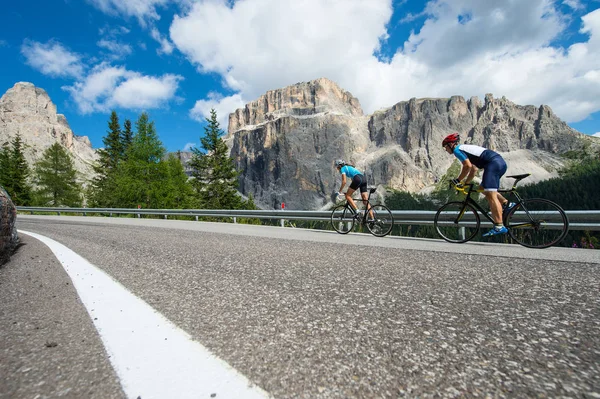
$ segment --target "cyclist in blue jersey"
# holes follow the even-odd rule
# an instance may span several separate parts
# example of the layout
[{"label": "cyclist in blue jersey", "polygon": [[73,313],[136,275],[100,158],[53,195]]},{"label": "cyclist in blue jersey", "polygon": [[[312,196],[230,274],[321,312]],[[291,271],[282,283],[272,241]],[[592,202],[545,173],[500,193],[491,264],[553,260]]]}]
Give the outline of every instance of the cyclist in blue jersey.
[{"label": "cyclist in blue jersey", "polygon": [[484,171],[480,185],[483,189],[483,193],[489,204],[494,222],[494,227],[488,232],[482,235],[486,237],[505,234],[509,231],[503,224],[502,217],[503,212],[507,212],[514,205],[508,202],[508,200],[498,192],[500,179],[506,172],[507,166],[504,160],[498,153],[480,146],[473,145],[459,144],[460,137],[457,133],[453,133],[444,138],[442,145],[449,154],[453,154],[462,164],[461,172],[457,178],[452,180],[452,183],[458,187],[463,185],[462,180],[466,184],[470,183],[473,179],[478,169],[483,169]]},{"label": "cyclist in blue jersey", "polygon": [[[342,195],[342,191],[347,183],[347,178],[351,180],[351,183],[345,195],[346,200],[350,203],[354,210],[359,211],[351,195],[359,188],[365,208],[368,204],[367,179],[361,172],[352,165],[346,164],[345,160],[339,159],[333,163],[342,176],[342,182],[339,190],[338,191],[338,195]],[[374,218],[373,212],[369,209],[369,220],[373,220]]]}]

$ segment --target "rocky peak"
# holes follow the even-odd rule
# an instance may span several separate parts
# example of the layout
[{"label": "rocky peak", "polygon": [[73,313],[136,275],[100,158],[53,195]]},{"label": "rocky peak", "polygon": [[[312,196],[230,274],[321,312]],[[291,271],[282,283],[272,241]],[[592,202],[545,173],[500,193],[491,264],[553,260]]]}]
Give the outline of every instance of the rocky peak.
[{"label": "rocky peak", "polygon": [[254,101],[248,103],[245,107],[230,114],[228,131],[233,132],[248,126],[254,126],[286,115],[291,116],[311,116],[326,113],[362,117],[363,112],[358,100],[348,92],[342,89],[334,82],[325,78],[321,78],[312,81],[298,83],[281,89],[271,90]]},{"label": "rocky peak", "polygon": [[415,192],[426,189],[443,176],[453,160],[441,147],[442,138],[452,132],[459,132],[463,142],[481,145],[502,153],[509,165],[508,174],[532,172],[530,182],[556,176],[556,169],[562,165],[560,154],[570,150],[581,149],[589,138],[573,129],[554,115],[548,106],[517,105],[504,97],[495,99],[492,94],[486,94],[483,103],[476,96],[466,100],[460,96],[445,98],[412,98],[364,117],[357,99],[327,79],[319,79],[269,92],[230,115],[228,143],[240,174],[239,181],[242,195],[252,194],[259,205],[276,209],[281,201],[293,209],[317,209],[326,205],[331,191],[339,188],[339,177],[332,165],[333,159],[342,158],[353,163],[366,174],[370,184]]},{"label": "rocky peak", "polygon": [[88,137],[74,135],[64,115],[58,114],[56,106],[51,100],[46,91],[28,82],[18,82],[0,98],[0,146],[6,143],[10,143],[18,133],[24,142],[24,154],[30,166],[40,159],[44,151],[57,141],[66,148],[73,156],[76,169],[81,172],[83,179],[91,177],[93,173],[92,164],[97,157],[96,153],[92,148]]}]

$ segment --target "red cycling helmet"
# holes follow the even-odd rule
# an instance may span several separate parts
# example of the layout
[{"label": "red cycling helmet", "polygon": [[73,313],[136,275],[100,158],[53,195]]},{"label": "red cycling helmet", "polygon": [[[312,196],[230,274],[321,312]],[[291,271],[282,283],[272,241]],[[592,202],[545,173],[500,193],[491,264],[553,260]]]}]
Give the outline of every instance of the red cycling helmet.
[{"label": "red cycling helmet", "polygon": [[458,133],[452,133],[443,139],[442,144],[442,145],[444,148],[447,144],[452,143],[458,142],[460,139],[460,137]]}]

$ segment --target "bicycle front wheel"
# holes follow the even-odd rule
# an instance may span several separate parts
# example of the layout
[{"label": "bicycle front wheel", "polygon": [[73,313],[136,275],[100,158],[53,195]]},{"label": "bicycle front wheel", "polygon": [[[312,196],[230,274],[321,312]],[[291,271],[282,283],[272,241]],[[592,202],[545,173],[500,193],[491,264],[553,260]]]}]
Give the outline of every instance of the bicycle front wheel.
[{"label": "bicycle front wheel", "polygon": [[527,199],[516,205],[509,213],[506,218],[506,226],[509,230],[509,234],[514,241],[526,247],[533,248],[546,248],[556,244],[563,240],[568,231],[569,224],[567,216],[562,208],[554,202],[544,199]]},{"label": "bicycle front wheel", "polygon": [[389,234],[393,227],[393,217],[391,211],[385,206],[380,204],[376,204],[371,207],[373,213],[374,219],[373,221],[370,221],[370,212],[367,213],[367,222],[366,224],[369,231],[375,236],[379,237],[383,237]]},{"label": "bicycle front wheel", "polygon": [[434,218],[434,225],[438,234],[445,240],[452,243],[463,243],[469,241],[478,233],[480,225],[480,218],[476,210],[470,205],[463,202],[449,202],[441,207],[437,212]]},{"label": "bicycle front wheel", "polygon": [[342,204],[335,207],[331,214],[331,222],[333,229],[337,232],[341,234],[347,234],[353,229],[355,221],[354,214],[349,208],[346,204]]}]

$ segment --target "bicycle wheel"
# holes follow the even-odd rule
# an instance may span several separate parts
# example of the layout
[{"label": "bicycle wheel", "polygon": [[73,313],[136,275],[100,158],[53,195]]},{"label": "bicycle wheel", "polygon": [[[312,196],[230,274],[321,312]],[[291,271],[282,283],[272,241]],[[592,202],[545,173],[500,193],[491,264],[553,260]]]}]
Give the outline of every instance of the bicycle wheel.
[{"label": "bicycle wheel", "polygon": [[553,202],[545,199],[527,199],[516,205],[509,213],[506,218],[506,226],[509,230],[509,235],[518,243],[526,247],[533,248],[546,248],[558,243],[565,237],[568,231],[569,224],[568,219],[564,211],[560,206]]},{"label": "bicycle wheel", "polygon": [[334,208],[331,214],[331,222],[333,229],[337,232],[341,234],[347,234],[353,229],[355,221],[354,214],[348,207],[346,204],[341,204]]},{"label": "bicycle wheel", "polygon": [[[374,235],[378,237],[383,237],[389,234],[393,227],[393,217],[391,211],[386,206],[379,204],[375,204],[377,205],[372,205],[372,209],[374,218],[374,221],[367,221],[366,225],[369,231]],[[369,214],[367,214],[367,218],[369,218]]]},{"label": "bicycle wheel", "polygon": [[480,224],[480,217],[476,210],[470,205],[463,202],[449,202],[441,207],[437,212],[434,218],[434,225],[438,234],[446,241],[454,243],[463,243],[469,241],[476,235],[479,230]]}]

